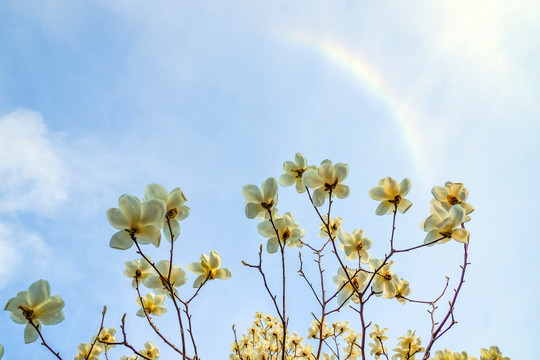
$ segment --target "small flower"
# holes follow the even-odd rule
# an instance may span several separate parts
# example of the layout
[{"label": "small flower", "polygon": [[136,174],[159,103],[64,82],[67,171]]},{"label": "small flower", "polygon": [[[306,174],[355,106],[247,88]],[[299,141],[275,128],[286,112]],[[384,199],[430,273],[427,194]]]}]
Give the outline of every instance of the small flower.
[{"label": "small flower", "polygon": [[385,341],[389,339],[388,338],[385,334],[388,330],[388,328],[383,328],[382,330],[378,324],[374,324],[373,326],[373,330],[369,335],[372,339],[381,341]]},{"label": "small flower", "polygon": [[317,207],[322,206],[330,194],[336,196],[341,199],[347,198],[350,193],[350,188],[342,183],[348,175],[348,164],[339,163],[334,166],[330,160],[327,159],[322,161],[318,169],[310,169],[305,171],[302,178],[303,183],[308,187],[314,190],[313,195],[313,204]]},{"label": "small flower", "polygon": [[511,359],[507,357],[503,357],[501,352],[499,348],[496,346],[492,346],[488,349],[490,350],[484,348],[480,349],[480,360],[509,360]]},{"label": "small flower", "polygon": [[337,300],[340,306],[348,303],[348,301],[352,299],[353,302],[357,303],[359,302],[358,293],[364,291],[367,281],[368,276],[366,272],[362,271],[355,271],[351,269],[347,268],[348,276],[345,272],[342,267],[340,267],[337,274],[333,278],[334,283],[338,286],[338,289],[340,289]]},{"label": "small flower", "polygon": [[373,291],[377,292],[377,296],[382,296],[384,291],[384,298],[393,298],[395,295],[395,284],[393,280],[393,273],[391,269],[390,269],[394,261],[392,260],[389,261],[381,267],[383,262],[379,259],[371,259],[370,263],[370,267],[373,272],[377,272],[374,277],[373,287]]},{"label": "small flower", "polygon": [[142,298],[142,304],[141,302],[141,298],[137,296],[136,300],[137,304],[142,307],[137,311],[136,315],[142,317],[146,317],[145,313],[149,314],[147,315],[161,316],[167,312],[167,309],[163,306],[165,297],[164,295],[156,295],[152,293],[147,293],[145,297]]},{"label": "small flower", "polygon": [[24,335],[25,344],[33,342],[38,338],[39,334],[37,330],[29,323],[31,322],[40,330],[41,324],[46,325],[52,325],[57,324],[63,321],[65,316],[62,310],[65,305],[64,301],[57,295],[50,296],[50,284],[45,280],[39,280],[30,285],[28,291],[22,291],[18,293],[16,297],[10,299],[3,310],[10,311],[10,316],[13,321],[19,324],[26,324]]},{"label": "small flower", "polygon": [[419,337],[417,338],[412,330],[408,330],[406,335],[398,338],[399,341],[396,348],[392,350],[397,353],[391,358],[394,360],[415,360],[415,355],[425,350],[421,346],[421,338]]},{"label": "small flower", "polygon": [[453,352],[449,349],[445,349],[444,351],[440,350],[436,351],[435,355],[435,359],[430,357],[430,360],[477,360],[476,358],[468,355],[466,351],[460,352],[462,353],[457,352]]},{"label": "small flower", "polygon": [[[323,215],[323,222],[319,226],[320,231],[317,237],[326,238],[330,237],[333,242],[336,239],[341,231],[341,226],[343,222],[342,218],[338,216],[332,219],[328,220],[328,215]],[[329,227],[330,233],[327,232]],[[326,224],[328,224],[328,229],[326,225]]]},{"label": "small flower", "polygon": [[103,348],[95,345],[97,345],[98,344],[91,345],[93,344],[80,343],[78,347],[78,353],[75,357],[74,360],[99,360],[99,355],[103,352]]},{"label": "small flower", "polygon": [[394,284],[395,293],[395,297],[400,304],[405,304],[407,300],[404,298],[410,295],[411,291],[409,287],[409,282],[401,278],[399,278],[397,274],[393,274],[393,278],[392,280]]},{"label": "small flower", "polygon": [[314,166],[308,166],[306,159],[301,153],[296,153],[294,162],[290,161],[286,161],[283,166],[284,174],[280,175],[278,179],[279,183],[283,186],[290,186],[294,184],[296,185],[296,189],[298,193],[303,193],[306,191],[306,187],[302,181],[303,174],[306,170],[315,169],[318,167]]},{"label": "small flower", "polygon": [[257,227],[258,232],[263,236],[269,238],[267,245],[267,251],[270,253],[274,253],[282,246],[290,246],[288,247],[296,246],[300,247],[301,245],[300,239],[305,235],[305,231],[299,228],[299,225],[295,222],[291,213],[287,212],[282,218],[273,219],[274,226],[270,220],[259,223]]},{"label": "small flower", "polygon": [[[144,258],[140,258],[132,261],[127,261],[125,264],[126,268],[123,273],[128,277],[133,278],[132,283],[133,288],[136,288],[137,283],[141,283],[149,276],[153,274],[153,269],[149,263]],[[148,256],[146,257],[150,260]]]},{"label": "small flower", "polygon": [[110,247],[117,249],[124,250],[128,249],[132,246],[135,238],[141,244],[152,244],[157,247],[159,246],[161,237],[160,227],[165,215],[166,205],[164,201],[160,200],[151,200],[141,203],[139,199],[126,193],[119,198],[119,208],[110,208],[107,212],[107,217],[111,225],[119,231],[112,236],[110,243]]},{"label": "small flower", "polygon": [[432,188],[432,193],[434,197],[446,211],[450,211],[450,210],[454,205],[459,204],[465,211],[466,216],[465,217],[464,222],[470,221],[470,217],[467,215],[474,211],[474,207],[469,204],[465,202],[468,196],[468,190],[464,187],[463,183],[454,183],[450,181],[446,182],[444,187],[440,186],[436,186]]},{"label": "small flower", "polygon": [[424,231],[429,232],[424,240],[424,244],[444,243],[448,242],[452,238],[461,243],[468,243],[470,234],[468,230],[461,228],[457,228],[463,223],[465,216],[465,210],[459,205],[453,205],[449,212],[437,205],[432,205],[432,214],[422,223]]},{"label": "small flower", "polygon": [[[153,200],[155,199],[164,201],[166,205],[166,211],[162,227],[163,233],[168,241],[171,242],[171,230],[174,240],[177,239],[180,233],[180,226],[178,221],[186,219],[190,213],[190,208],[184,204],[187,200],[181,189],[177,187],[168,193],[166,189],[160,185],[156,184],[150,184],[145,187],[145,200]],[[168,224],[170,224],[170,230]]]},{"label": "small flower", "polygon": [[200,262],[194,262],[187,265],[187,269],[192,272],[199,275],[193,283],[193,287],[196,288],[200,287],[205,281],[215,279],[221,279],[225,280],[231,278],[231,273],[229,269],[225,268],[220,268],[221,264],[221,257],[216,251],[212,250],[209,257],[203,253],[200,258]]},{"label": "small flower", "polygon": [[[99,333],[97,339],[99,340],[94,345],[102,348],[102,350],[108,350],[110,346],[111,347],[117,346],[115,345],[109,345],[106,343],[116,343],[118,339],[114,336],[116,332],[116,328],[103,328]],[[92,336],[91,342],[95,342],[96,336]]]},{"label": "small flower", "polygon": [[376,210],[376,215],[383,215],[392,213],[396,207],[398,211],[404,214],[412,205],[412,202],[404,198],[410,190],[411,186],[411,181],[407,178],[403,180],[398,184],[396,180],[390,177],[380,179],[378,186],[369,190],[369,196],[373,199],[381,202]]},{"label": "small flower", "polygon": [[360,258],[362,262],[367,263],[369,262],[369,255],[367,250],[371,248],[372,242],[369,238],[364,237],[364,232],[362,229],[354,230],[352,234],[348,232],[343,230],[339,232],[338,237],[341,243],[340,246],[345,252],[345,255],[348,260],[354,260]]},{"label": "small flower", "polygon": [[160,356],[158,348],[149,341],[147,341],[144,345],[145,347],[146,348],[138,352],[141,354],[151,360],[155,360],[159,359]]},{"label": "small flower", "polygon": [[[146,278],[142,283],[148,288],[153,289],[158,294],[165,294],[171,298],[171,294],[167,282],[169,282],[176,294],[176,288],[181,286],[189,280],[185,277],[185,273],[178,265],[173,265],[171,270],[170,268],[171,266],[169,261],[165,260],[160,260],[156,265],[157,269],[161,275],[161,277],[158,273],[154,273]],[[170,279],[169,276],[169,268],[170,270]]]},{"label": "small flower", "polygon": [[271,177],[264,181],[260,189],[256,185],[250,184],[246,185],[242,188],[242,192],[246,200],[245,215],[251,219],[270,219],[270,213],[274,216],[277,212],[278,193],[277,192],[278,188],[277,181]]}]

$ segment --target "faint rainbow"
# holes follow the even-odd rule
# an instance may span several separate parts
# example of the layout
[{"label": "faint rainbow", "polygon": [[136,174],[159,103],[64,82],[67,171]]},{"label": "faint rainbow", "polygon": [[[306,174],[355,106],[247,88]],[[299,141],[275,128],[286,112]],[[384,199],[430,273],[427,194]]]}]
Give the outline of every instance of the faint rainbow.
[{"label": "faint rainbow", "polygon": [[392,91],[385,83],[383,78],[377,70],[361,55],[352,51],[352,50],[336,41],[311,37],[304,34],[296,33],[288,33],[286,37],[302,45],[314,50],[318,53],[322,55],[331,62],[338,65],[345,71],[353,75],[355,84],[362,90],[366,90],[386,104],[394,119],[401,129],[408,144],[415,165],[423,176],[424,175],[421,151],[417,144],[421,144],[414,119],[414,115],[406,103],[400,101],[394,96]]}]

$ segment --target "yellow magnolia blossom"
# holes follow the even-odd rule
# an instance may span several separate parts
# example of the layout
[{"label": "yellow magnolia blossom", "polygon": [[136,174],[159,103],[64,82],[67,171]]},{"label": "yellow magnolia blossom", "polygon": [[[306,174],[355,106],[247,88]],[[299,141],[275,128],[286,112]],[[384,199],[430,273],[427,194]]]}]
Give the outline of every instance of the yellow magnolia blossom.
[{"label": "yellow magnolia blossom", "polygon": [[351,300],[355,303],[359,303],[359,299],[357,293],[364,291],[367,282],[368,274],[363,271],[355,271],[351,269],[347,268],[348,276],[345,272],[342,267],[338,267],[338,272],[333,278],[334,283],[338,286],[339,292],[337,299],[338,303],[340,306],[348,303],[349,300]]},{"label": "yellow magnolia blossom", "polygon": [[[150,184],[145,187],[145,200],[155,200],[153,199],[162,200],[166,205],[166,210],[163,222],[162,229],[166,239],[171,243],[171,230],[173,241],[177,239],[180,233],[180,228],[179,221],[186,219],[190,213],[190,208],[184,204],[187,200],[187,199],[181,189],[177,187],[169,193],[165,188],[157,184]],[[168,221],[171,228],[169,229]]]},{"label": "yellow magnolia blossom", "polygon": [[152,342],[148,341],[144,344],[145,348],[144,349],[139,351],[140,354],[151,360],[155,360],[159,359],[160,355],[158,349]]},{"label": "yellow magnolia blossom", "polygon": [[347,198],[350,193],[350,187],[341,183],[348,177],[349,168],[347,164],[341,163],[333,165],[332,161],[325,159],[317,169],[309,169],[304,172],[302,178],[303,183],[308,187],[314,190],[312,198],[314,206],[318,207],[324,205],[325,199],[329,197],[330,193],[341,199]]},{"label": "yellow magnolia blossom", "polygon": [[[114,328],[102,328],[97,337],[98,341],[94,344],[102,349],[103,350],[110,350],[108,349],[117,346],[115,345],[108,345],[108,343],[116,343],[118,339],[114,336],[116,333],[116,329]],[[91,342],[95,342],[96,336],[92,336]]]},{"label": "yellow magnolia blossom", "polygon": [[[170,297],[172,296],[166,284],[166,281],[170,282],[174,291],[176,292],[176,288],[181,286],[189,280],[185,276],[185,272],[177,265],[173,265],[171,270],[170,261],[166,260],[160,260],[156,265],[157,270],[159,271],[162,277],[157,273],[155,272],[144,280],[143,283],[147,288],[152,289],[158,294],[164,294]],[[170,278],[169,275],[169,268],[170,270]]]},{"label": "yellow magnolia blossom", "polygon": [[245,214],[248,219],[270,219],[270,213],[274,216],[277,212],[278,194],[277,192],[278,188],[277,181],[272,177],[265,180],[260,188],[252,184],[245,185],[242,189],[242,193],[246,200]]},{"label": "yellow magnolia blossom", "polygon": [[428,232],[424,240],[424,244],[445,243],[452,239],[452,238],[461,243],[468,243],[470,234],[468,230],[458,227],[463,223],[465,216],[465,210],[459,205],[455,205],[451,207],[449,212],[437,205],[432,205],[432,213],[422,224],[424,231]]},{"label": "yellow magnolia blossom", "polygon": [[399,278],[397,274],[393,274],[393,278],[392,280],[394,284],[395,293],[395,297],[400,304],[405,304],[407,300],[404,298],[409,296],[411,292],[411,290],[409,286],[409,282],[401,278]]},{"label": "yellow magnolia blossom", "polygon": [[200,258],[200,262],[194,262],[187,265],[187,269],[192,272],[199,275],[193,283],[193,287],[196,288],[200,287],[204,282],[208,280],[219,279],[227,279],[231,278],[231,271],[227,268],[220,268],[221,264],[221,257],[216,251],[212,250],[209,257],[203,253]]},{"label": "yellow magnolia blossom", "polygon": [[477,358],[468,355],[466,351],[460,352],[462,353],[457,352],[453,352],[449,349],[445,349],[444,351],[440,350],[436,351],[435,356],[436,357],[430,357],[429,360],[477,360]]},{"label": "yellow magnolia blossom", "polygon": [[302,246],[300,239],[305,236],[305,231],[299,227],[299,225],[295,222],[291,213],[287,212],[282,218],[277,218],[273,221],[274,225],[269,221],[265,221],[258,224],[257,229],[261,235],[269,239],[267,243],[267,251],[270,253],[274,253],[282,246],[287,246],[291,247],[295,246],[300,247]]},{"label": "yellow magnolia blossom", "polygon": [[432,193],[435,199],[446,211],[450,210],[453,205],[459,204],[465,211],[466,216],[465,217],[464,222],[470,221],[470,217],[467,215],[474,211],[474,207],[469,204],[465,202],[468,197],[468,190],[464,187],[463,183],[454,183],[449,181],[446,182],[444,187],[440,186],[436,186],[432,188]]},{"label": "yellow magnolia blossom", "polygon": [[382,263],[383,263],[381,259],[371,259],[370,264],[369,262],[370,267],[373,272],[377,271],[377,273],[374,277],[373,285],[373,289],[377,294],[377,296],[383,296],[386,298],[391,298],[395,297],[396,292],[394,279],[394,275],[391,269],[391,267],[395,261],[391,260],[389,261],[381,267]]},{"label": "yellow magnolia blossom", "polygon": [[356,230],[354,230],[352,234],[348,232],[343,230],[339,232],[338,237],[341,243],[339,247],[344,250],[346,258],[349,260],[354,260],[360,258],[361,262],[368,263],[369,261],[369,255],[367,250],[371,248],[372,242],[369,238],[364,237],[364,232],[361,228]]},{"label": "yellow magnolia blossom", "polygon": [[137,304],[142,307],[137,311],[136,315],[142,317],[146,317],[145,312],[149,315],[160,316],[166,313],[167,309],[163,306],[165,297],[164,295],[156,295],[152,293],[147,293],[143,299],[141,304],[141,298],[137,296],[136,300]]},{"label": "yellow magnolia blossom", "polygon": [[131,195],[125,194],[120,197],[118,203],[120,208],[110,208],[107,212],[107,217],[111,225],[119,231],[113,235],[110,241],[110,247],[122,250],[129,249],[133,244],[132,236],[141,244],[152,244],[157,247],[160,245],[161,235],[160,228],[165,215],[166,205],[163,200],[151,200],[141,203],[139,199]]},{"label": "yellow magnolia blossom", "polygon": [[103,351],[102,347],[97,346],[96,347],[97,343],[93,345],[92,344],[80,343],[78,347],[78,353],[75,357],[74,360],[99,360],[100,356],[100,355]]},{"label": "yellow magnolia blossom", "polygon": [[314,166],[308,166],[306,159],[301,153],[296,153],[295,157],[294,162],[290,161],[286,161],[283,166],[283,170],[285,173],[281,175],[278,179],[279,183],[283,186],[290,186],[294,184],[298,193],[303,193],[306,191],[306,187],[302,181],[303,174],[306,170],[315,169],[318,167]]},{"label": "yellow magnolia blossom", "polygon": [[510,358],[508,357],[503,357],[501,352],[499,348],[496,346],[492,346],[488,349],[484,348],[480,349],[480,360],[510,360]]},{"label": "yellow magnolia blossom", "polygon": [[[126,267],[123,273],[128,277],[133,279],[132,285],[134,289],[138,283],[142,283],[147,277],[151,276],[154,272],[153,268],[148,261],[142,258],[131,261],[127,261],[125,264]],[[149,256],[147,256],[148,260],[152,261]]]},{"label": "yellow magnolia blossom", "polygon": [[24,333],[25,344],[33,342],[38,338],[39,334],[37,330],[29,323],[31,322],[40,329],[42,325],[52,325],[57,324],[63,321],[65,316],[62,310],[65,305],[64,301],[57,295],[50,296],[50,284],[45,280],[39,280],[30,285],[28,291],[22,291],[18,293],[16,297],[10,299],[3,310],[10,312],[10,316],[13,321],[19,324],[27,324]]},{"label": "yellow magnolia blossom", "polygon": [[[334,218],[328,218],[328,215],[323,215],[323,222],[319,226],[320,231],[317,237],[326,238],[330,238],[335,241],[341,231],[341,226],[343,222],[342,218],[338,216]],[[327,223],[330,233],[329,233],[326,225]]]},{"label": "yellow magnolia blossom", "polygon": [[415,336],[415,331],[409,330],[406,335],[398,338],[399,341],[396,348],[392,349],[396,354],[392,356],[392,360],[416,360],[416,355],[425,350],[421,345],[421,338]]},{"label": "yellow magnolia blossom", "polygon": [[412,201],[404,198],[409,192],[411,187],[410,179],[406,178],[399,183],[394,179],[390,177],[387,177],[380,180],[377,187],[375,187],[369,190],[369,196],[373,199],[381,202],[376,210],[376,215],[383,215],[392,213],[397,205],[397,210],[404,214],[412,205]]}]

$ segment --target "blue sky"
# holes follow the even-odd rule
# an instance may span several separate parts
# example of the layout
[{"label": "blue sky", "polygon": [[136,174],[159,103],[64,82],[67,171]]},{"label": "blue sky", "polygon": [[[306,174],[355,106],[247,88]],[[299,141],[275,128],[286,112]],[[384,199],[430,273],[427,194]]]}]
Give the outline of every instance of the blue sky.
[{"label": "blue sky", "polygon": [[[87,342],[97,329],[102,305],[108,305],[107,326],[118,326],[122,313],[128,312],[128,337],[138,348],[149,338],[159,346],[165,359],[172,356],[135,315],[137,308],[129,280],[122,275],[125,261],[136,258],[134,251],[116,251],[107,246],[113,230],[104,214],[125,193],[142,197],[145,184],[156,182],[170,189],[181,186],[193,212],[183,224],[175,261],[183,268],[214,248],[223,255],[223,265],[232,269],[232,280],[211,282],[193,307],[202,358],[213,359],[228,357],[232,323],[241,331],[247,327],[255,311],[272,309],[256,274],[241,266],[240,260],[255,261],[259,244],[266,242],[256,231],[256,222],[245,218],[241,186],[281,175],[281,164],[300,150],[315,165],[325,158],[350,164],[351,197],[335,203],[335,214],[343,217],[346,231],[362,227],[375,243],[372,256],[383,256],[392,219],[373,215],[377,204],[366,195],[381,177],[410,178],[413,184],[411,210],[398,220],[398,235],[403,244],[420,244],[425,235],[417,224],[429,214],[430,188],[448,180],[464,182],[470,193],[469,201],[476,209],[471,223],[470,270],[455,313],[459,322],[436,346],[478,355],[478,349],[496,344],[512,359],[530,359],[530,347],[540,339],[536,267],[538,247],[535,180],[539,175],[538,156],[540,69],[540,6],[533,1],[377,2],[358,1],[188,2],[99,1],[75,2],[64,0],[0,1],[0,300],[2,304],[36,280],[44,277],[66,302],[66,321],[43,329],[48,340],[67,359],[75,355],[78,343]],[[441,287],[447,274],[456,282],[461,258],[459,245],[452,242],[395,259],[397,273],[410,280],[414,295],[427,298]],[[429,320],[424,307],[375,300],[369,314],[396,339],[412,327],[427,342]],[[42,359],[47,352],[39,344],[23,345],[23,327],[11,322],[5,311],[0,322],[0,341],[6,348],[5,359]],[[279,212],[292,211],[310,239],[316,240],[318,222],[304,197],[297,196],[292,188],[281,188]],[[289,281],[293,330],[304,334],[311,320],[304,298],[307,289],[292,270]],[[174,332],[174,321],[159,318],[160,327]],[[167,252],[162,248],[148,250],[155,260]],[[293,250],[288,265],[293,271],[298,264]],[[335,319],[353,318],[355,314],[345,313]],[[328,49],[340,49],[346,58]]]}]

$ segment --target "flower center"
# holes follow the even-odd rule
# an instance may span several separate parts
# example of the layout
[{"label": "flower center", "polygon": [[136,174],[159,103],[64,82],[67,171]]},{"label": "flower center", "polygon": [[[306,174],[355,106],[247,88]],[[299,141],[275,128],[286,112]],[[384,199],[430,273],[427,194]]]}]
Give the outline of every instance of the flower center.
[{"label": "flower center", "polygon": [[24,318],[28,320],[32,320],[33,318],[33,310],[29,308],[22,306],[17,307],[22,310]]},{"label": "flower center", "polygon": [[302,178],[303,172],[304,174],[304,169],[297,169],[292,171],[296,173],[296,178]]},{"label": "flower center", "polygon": [[172,208],[174,209],[171,209],[167,212],[166,217],[168,219],[173,219],[177,216],[179,212],[177,208]]},{"label": "flower center", "polygon": [[351,283],[355,289],[359,289],[360,287],[360,283],[356,277],[355,277],[351,279]]},{"label": "flower center", "polygon": [[338,181],[338,179],[337,179],[331,184],[325,183],[324,188],[325,191],[329,192],[333,190],[334,190],[337,185]]},{"label": "flower center", "polygon": [[459,199],[455,196],[450,194],[447,196],[447,200],[449,204],[454,205],[459,204],[461,203]]},{"label": "flower center", "polygon": [[269,203],[263,202],[262,201],[261,205],[264,209],[269,210],[273,207],[274,203],[274,202],[272,199]]},{"label": "flower center", "polygon": [[394,204],[398,204],[400,203],[402,198],[401,199],[401,195],[396,195],[393,200],[388,200],[389,202]]},{"label": "flower center", "polygon": [[291,234],[289,229],[288,228],[283,232],[282,237],[282,238],[285,243],[290,237],[290,233]]}]

